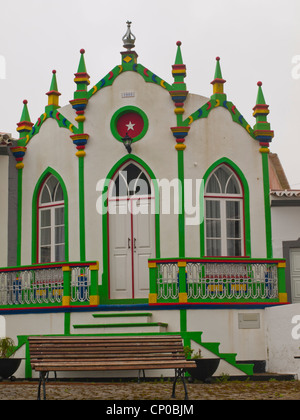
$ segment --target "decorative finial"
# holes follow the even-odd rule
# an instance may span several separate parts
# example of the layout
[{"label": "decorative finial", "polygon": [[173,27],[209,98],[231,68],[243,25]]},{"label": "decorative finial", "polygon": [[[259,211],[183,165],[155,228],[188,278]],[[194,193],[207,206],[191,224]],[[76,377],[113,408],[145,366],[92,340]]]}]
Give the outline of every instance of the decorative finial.
[{"label": "decorative finial", "polygon": [[256,123],[253,128],[253,132],[256,139],[259,140],[261,147],[260,152],[265,153],[269,152],[268,146],[274,136],[274,132],[271,129],[270,123],[267,120],[267,116],[269,113],[269,106],[266,104],[262,88],[262,81],[257,82],[258,90],[256,104],[253,109],[253,115],[256,119]]},{"label": "decorative finial", "polygon": [[214,79],[211,83],[213,86],[213,95],[210,97],[213,99],[226,99],[226,94],[224,93],[224,89],[223,85],[227,81],[223,79],[221,69],[220,62],[220,58],[218,55],[216,58],[216,65],[215,70]]},{"label": "decorative finial", "polygon": [[50,111],[56,109],[60,107],[59,104],[59,96],[61,95],[58,90],[56,76],[56,70],[52,70],[52,78],[50,87],[50,91],[45,94],[48,95],[48,105],[47,105],[45,110],[47,111],[47,109]]},{"label": "decorative finial", "polygon": [[136,37],[132,34],[131,29],[131,23],[133,22],[127,21],[127,31],[125,35],[122,38],[123,43],[123,47],[130,51],[131,49],[135,47],[135,43]]}]

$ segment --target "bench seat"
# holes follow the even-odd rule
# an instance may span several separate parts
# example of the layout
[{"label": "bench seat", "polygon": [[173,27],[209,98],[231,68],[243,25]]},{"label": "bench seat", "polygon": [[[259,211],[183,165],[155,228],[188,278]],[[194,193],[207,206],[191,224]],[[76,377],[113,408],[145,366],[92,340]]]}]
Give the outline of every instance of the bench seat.
[{"label": "bench seat", "polygon": [[175,388],[178,377],[182,379],[185,390],[185,398],[188,399],[187,390],[184,378],[184,371],[188,368],[195,367],[195,361],[185,359],[182,340],[181,336],[123,337],[94,337],[72,336],[36,336],[28,338],[30,354],[30,361],[32,369],[40,373],[40,378],[38,392],[38,400],[40,396],[41,385],[43,385],[44,393],[44,399],[46,398],[45,385],[46,374],[51,371],[115,371],[134,370],[143,371],[149,369],[175,369],[175,373],[172,397],[175,397]]}]

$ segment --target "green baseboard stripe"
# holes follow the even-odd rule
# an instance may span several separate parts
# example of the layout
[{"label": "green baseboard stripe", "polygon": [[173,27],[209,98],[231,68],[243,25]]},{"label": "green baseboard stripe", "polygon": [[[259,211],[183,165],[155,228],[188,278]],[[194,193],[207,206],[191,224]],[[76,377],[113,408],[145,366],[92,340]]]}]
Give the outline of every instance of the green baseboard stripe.
[{"label": "green baseboard stripe", "polygon": [[146,313],[123,313],[119,312],[121,313],[109,313],[93,314],[93,317],[96,318],[105,318],[116,317],[120,318],[121,317],[144,317],[146,316],[151,317],[152,315],[153,314],[148,312]]},{"label": "green baseboard stripe", "polygon": [[87,324],[73,325],[73,328],[77,329],[90,328],[117,328],[122,327],[126,328],[131,327],[151,327],[156,326],[167,327],[168,325],[167,323],[157,322],[150,322],[146,323],[119,323],[99,324]]}]

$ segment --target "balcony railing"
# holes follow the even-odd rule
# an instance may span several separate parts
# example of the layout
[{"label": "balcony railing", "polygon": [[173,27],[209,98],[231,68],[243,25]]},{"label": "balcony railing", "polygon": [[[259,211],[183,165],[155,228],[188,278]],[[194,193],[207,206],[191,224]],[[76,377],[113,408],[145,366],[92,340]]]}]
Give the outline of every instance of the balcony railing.
[{"label": "balcony railing", "polygon": [[97,304],[99,300],[98,295],[98,272],[99,268],[97,262],[71,262],[67,263],[38,264],[27,266],[0,268],[0,307],[22,306],[52,306],[62,305],[62,306],[86,304]]},{"label": "balcony railing", "polygon": [[201,259],[155,259],[149,260],[150,282],[150,292],[149,303],[194,302],[286,302],[285,275],[285,261],[276,259],[222,258],[203,258]]}]

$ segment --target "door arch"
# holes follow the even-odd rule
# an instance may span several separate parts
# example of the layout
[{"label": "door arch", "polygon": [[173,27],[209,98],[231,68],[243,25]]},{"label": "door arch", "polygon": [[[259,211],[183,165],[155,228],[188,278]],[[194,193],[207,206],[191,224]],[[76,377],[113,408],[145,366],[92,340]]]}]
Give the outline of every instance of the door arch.
[{"label": "door arch", "polygon": [[124,299],[147,298],[149,293],[148,259],[155,257],[155,189],[151,178],[142,165],[133,160],[128,160],[119,167],[112,177],[108,187],[107,202],[108,210],[107,214],[108,220],[108,243],[109,295],[110,299]]}]

